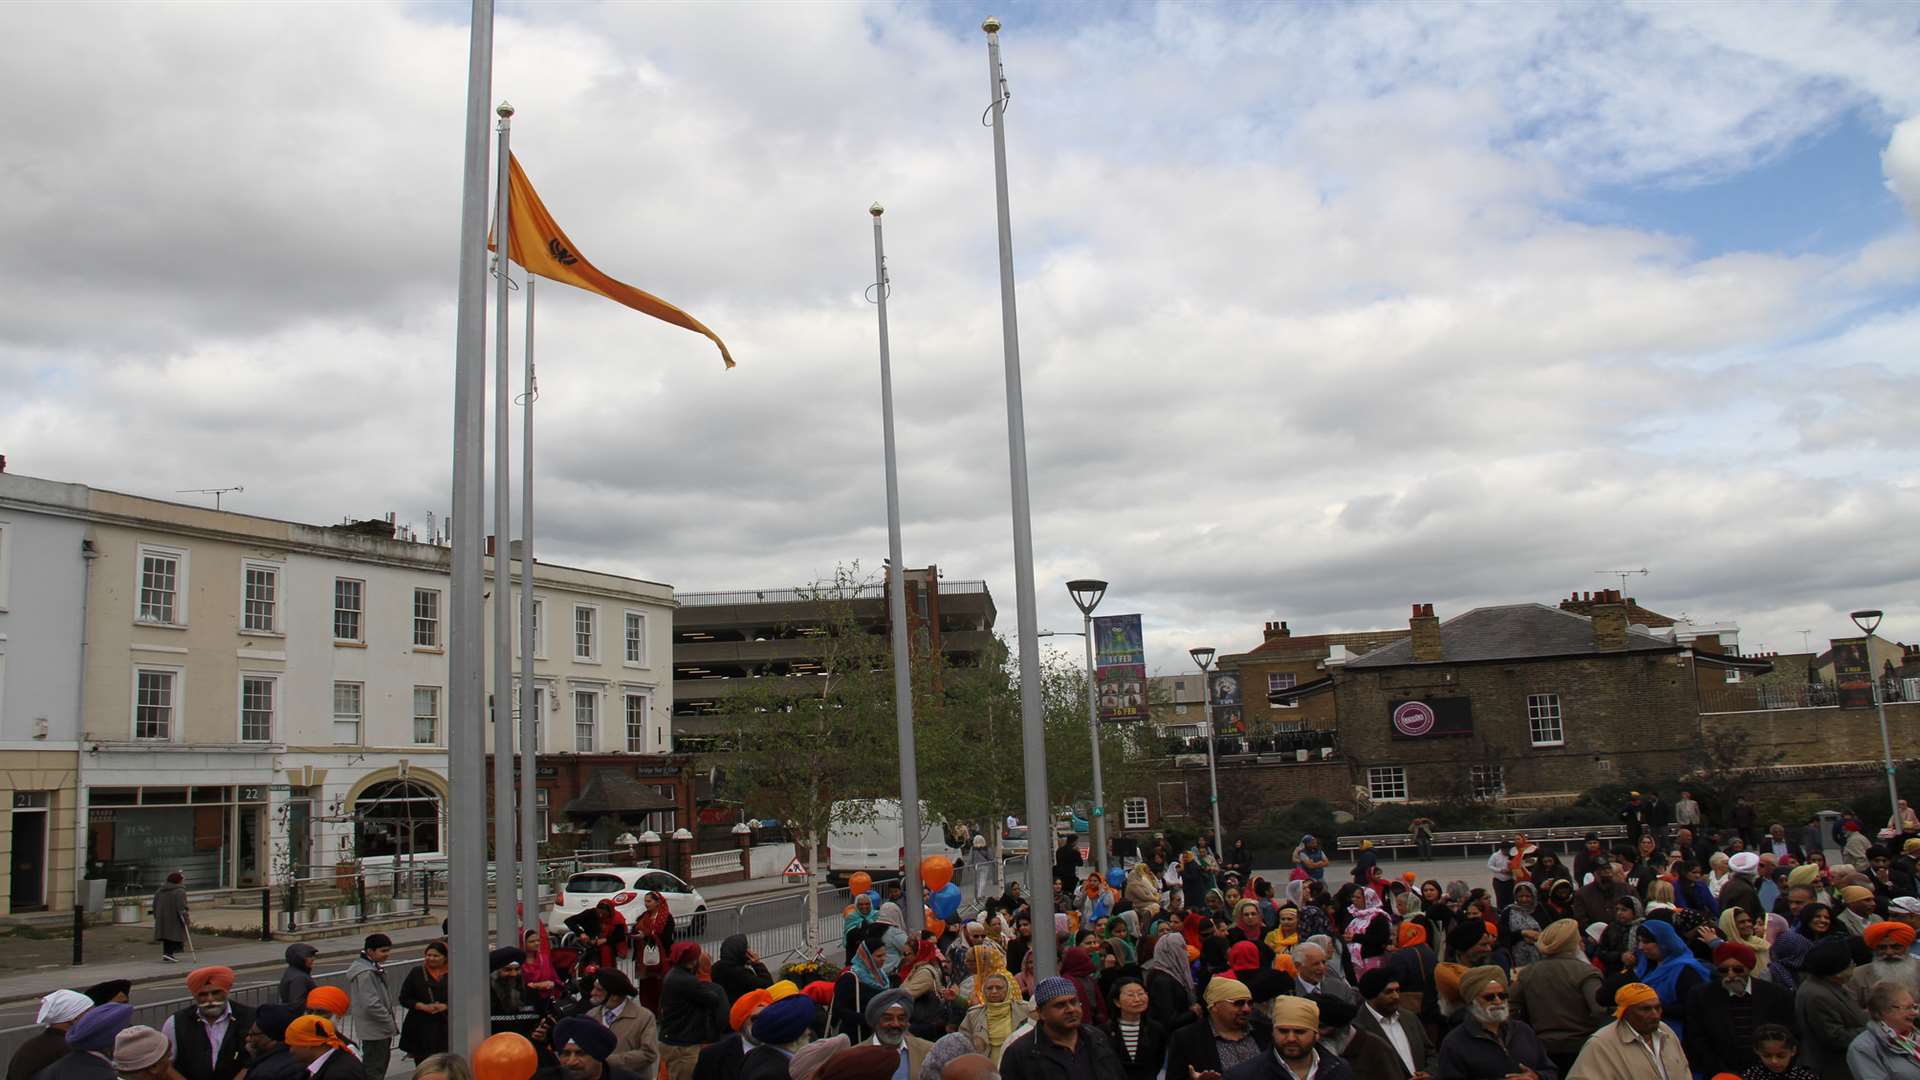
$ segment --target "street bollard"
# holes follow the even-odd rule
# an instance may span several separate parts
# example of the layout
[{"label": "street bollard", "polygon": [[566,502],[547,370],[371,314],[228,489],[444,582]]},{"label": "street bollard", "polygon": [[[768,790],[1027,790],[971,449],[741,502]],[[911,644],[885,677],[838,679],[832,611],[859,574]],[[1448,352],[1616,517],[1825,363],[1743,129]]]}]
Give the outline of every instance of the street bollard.
[{"label": "street bollard", "polygon": [[261,917],[260,940],[269,941],[273,939],[271,928],[271,888],[261,888]]},{"label": "street bollard", "polygon": [[85,909],[83,904],[75,903],[73,910],[73,933],[72,964],[80,967],[83,963],[83,943],[85,924]]}]

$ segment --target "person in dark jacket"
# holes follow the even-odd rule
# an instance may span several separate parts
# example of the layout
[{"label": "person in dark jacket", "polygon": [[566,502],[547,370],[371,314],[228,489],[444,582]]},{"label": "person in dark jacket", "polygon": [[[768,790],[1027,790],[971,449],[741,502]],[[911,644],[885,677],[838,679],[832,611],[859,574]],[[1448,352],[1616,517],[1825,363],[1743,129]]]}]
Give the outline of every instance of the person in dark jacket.
[{"label": "person in dark jacket", "polygon": [[661,1059],[665,1067],[668,1080],[691,1080],[701,1047],[719,1038],[728,1028],[728,1004],[723,990],[714,983],[701,981],[697,972],[703,953],[697,942],[683,940],[675,943],[668,956],[669,967],[662,989],[658,1022]]},{"label": "person in dark jacket", "polygon": [[284,955],[287,967],[280,977],[278,988],[279,999],[282,1003],[304,1008],[307,994],[317,985],[312,973],[319,951],[315,946],[305,943],[295,943],[287,947]]},{"label": "person in dark jacket", "polygon": [[1460,978],[1460,997],[1468,1005],[1467,1016],[1442,1040],[1434,1073],[1435,1080],[1477,1080],[1488,1077],[1506,1077],[1521,1073],[1522,1067],[1532,1070],[1540,1080],[1560,1080],[1560,1072],[1531,1028],[1525,1023],[1510,1017],[1508,999],[1508,976],[1497,966],[1485,965],[1468,969]]},{"label": "person in dark jacket", "polygon": [[66,1037],[74,1022],[94,1005],[90,998],[76,991],[63,989],[54,991],[43,998],[36,1016],[36,1023],[43,1025],[43,1029],[22,1043],[9,1061],[6,1080],[30,1080],[34,1075],[66,1055],[69,1049]]},{"label": "person in dark jacket", "polygon": [[1041,980],[1034,990],[1035,1025],[1029,1032],[1011,1041],[1002,1055],[998,1073],[1005,1080],[1069,1080],[1073,1077],[1091,1077],[1095,1080],[1120,1080],[1124,1075],[1123,1067],[1109,1040],[1098,1029],[1082,1026],[1082,1009],[1071,982],[1058,976]]},{"label": "person in dark jacket", "polygon": [[[808,1044],[815,1011],[805,995],[792,995],[765,1007],[741,1029],[752,1045],[740,1067],[740,1080],[787,1080],[793,1054]],[[831,1041],[846,1045],[840,1036]],[[898,1061],[895,1054],[890,1060]]]},{"label": "person in dark jacket", "polygon": [[288,1026],[301,1015],[300,1007],[278,1003],[267,1003],[256,1009],[253,1025],[246,1038],[246,1047],[249,1057],[246,1075],[249,1080],[304,1080],[305,1066],[295,1059],[284,1042]]},{"label": "person in dark jacket", "polygon": [[1729,941],[1719,945],[1713,952],[1715,979],[1694,988],[1687,997],[1685,1051],[1693,1069],[1709,1076],[1723,1072],[1739,1073],[1759,1063],[1754,1050],[1754,1032],[1763,1024],[1794,1025],[1794,993],[1753,977],[1757,957],[1754,950],[1742,943]]},{"label": "person in dark jacket", "polygon": [[66,1054],[37,1073],[38,1080],[115,1080],[115,1071],[110,1057],[117,1034],[131,1024],[134,1009],[126,1003],[112,1003],[94,1007],[75,1021],[65,1034]]},{"label": "person in dark jacket", "polygon": [[1244,1062],[1261,1056],[1268,1048],[1270,1032],[1252,1022],[1252,992],[1236,979],[1221,977],[1209,980],[1203,993],[1207,1016],[1202,1022],[1186,1026],[1172,1033],[1168,1040],[1167,1073],[1169,1077],[1217,1076]]},{"label": "person in dark jacket", "polygon": [[1168,1036],[1166,1029],[1149,1015],[1150,997],[1143,983],[1137,977],[1125,976],[1115,982],[1111,998],[1113,1016],[1104,1030],[1121,1061],[1127,1080],[1156,1080],[1166,1059]]},{"label": "person in dark jacket", "polygon": [[154,915],[154,939],[163,945],[163,961],[178,962],[176,955],[185,942],[189,917],[188,899],[184,886],[184,875],[178,871],[169,874],[152,899]]},{"label": "person in dark jacket", "polygon": [[726,993],[729,1006],[751,991],[771,987],[773,980],[767,967],[751,948],[746,934],[736,933],[723,940],[718,958],[712,965],[712,981]]},{"label": "person in dark jacket", "polygon": [[1144,981],[1150,1000],[1149,1014],[1170,1036],[1175,1030],[1198,1021],[1191,965],[1183,936],[1176,930],[1163,934],[1156,943],[1152,956],[1143,967]]},{"label": "person in dark jacket", "polygon": [[253,1024],[253,1008],[232,1003],[227,999],[236,977],[231,967],[211,966],[192,971],[185,980],[195,1002],[168,1017],[161,1029],[172,1047],[172,1064],[185,1080],[233,1080],[244,1067],[246,1034]]},{"label": "person in dark jacket", "polygon": [[398,996],[398,1005],[404,1014],[398,1045],[399,1049],[416,1063],[434,1054],[446,1052],[449,1047],[448,944],[435,939],[425,946],[421,965],[410,970],[402,983]]},{"label": "person in dark jacket", "polygon": [[1296,1080],[1299,1071],[1311,1067],[1315,1080],[1356,1080],[1352,1068],[1338,1053],[1319,1045],[1321,1019],[1317,1005],[1309,998],[1287,996],[1276,999],[1271,1033],[1273,1052],[1260,1055],[1229,1070],[1223,1080]]}]

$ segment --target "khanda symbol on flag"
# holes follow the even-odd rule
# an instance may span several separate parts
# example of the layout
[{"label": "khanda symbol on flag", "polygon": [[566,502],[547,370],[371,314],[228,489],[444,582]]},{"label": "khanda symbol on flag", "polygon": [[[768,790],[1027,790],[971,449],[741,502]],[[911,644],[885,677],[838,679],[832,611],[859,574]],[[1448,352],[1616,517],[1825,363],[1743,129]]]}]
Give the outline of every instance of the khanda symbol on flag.
[{"label": "khanda symbol on flag", "polygon": [[[697,319],[676,306],[639,289],[616,280],[594,267],[576,248],[535,193],[515,155],[509,154],[509,259],[530,273],[595,293],[657,319],[703,335],[718,347],[727,369],[736,365],[722,339]],[[497,250],[497,237],[489,237],[488,250]]]}]

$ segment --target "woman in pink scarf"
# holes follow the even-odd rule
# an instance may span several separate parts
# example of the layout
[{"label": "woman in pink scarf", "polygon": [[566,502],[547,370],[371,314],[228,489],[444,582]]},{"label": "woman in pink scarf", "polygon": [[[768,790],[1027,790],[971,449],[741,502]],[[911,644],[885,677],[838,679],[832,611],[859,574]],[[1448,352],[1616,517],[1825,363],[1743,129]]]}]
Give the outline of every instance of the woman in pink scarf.
[{"label": "woman in pink scarf", "polygon": [[1361,939],[1376,919],[1385,919],[1390,925],[1391,917],[1383,907],[1378,893],[1368,887],[1355,890],[1348,912],[1349,919],[1343,933],[1356,979],[1385,962],[1385,954],[1363,957]]}]

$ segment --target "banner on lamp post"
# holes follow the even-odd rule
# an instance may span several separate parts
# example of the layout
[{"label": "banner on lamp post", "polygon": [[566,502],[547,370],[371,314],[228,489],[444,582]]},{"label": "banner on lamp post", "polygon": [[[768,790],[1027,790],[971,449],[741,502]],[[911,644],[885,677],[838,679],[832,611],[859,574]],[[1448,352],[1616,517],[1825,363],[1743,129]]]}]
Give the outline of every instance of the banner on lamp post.
[{"label": "banner on lamp post", "polygon": [[1136,614],[1095,617],[1092,621],[1095,659],[1095,678],[1099,717],[1104,722],[1145,721],[1148,717],[1147,684],[1141,616]]},{"label": "banner on lamp post", "polygon": [[1213,671],[1209,677],[1208,692],[1215,735],[1225,734],[1232,735],[1245,734],[1241,680],[1237,671]]}]

